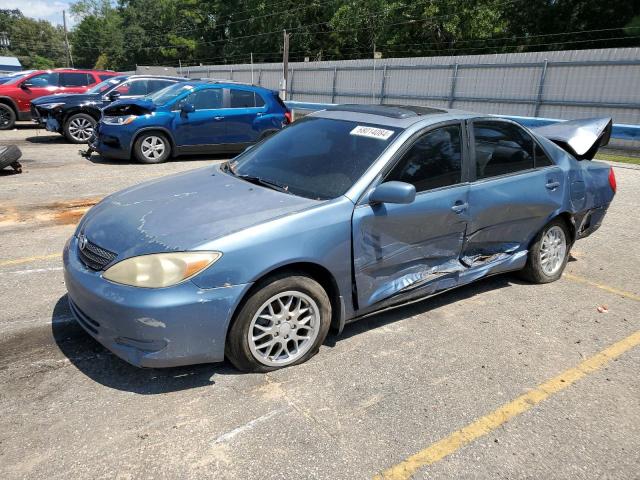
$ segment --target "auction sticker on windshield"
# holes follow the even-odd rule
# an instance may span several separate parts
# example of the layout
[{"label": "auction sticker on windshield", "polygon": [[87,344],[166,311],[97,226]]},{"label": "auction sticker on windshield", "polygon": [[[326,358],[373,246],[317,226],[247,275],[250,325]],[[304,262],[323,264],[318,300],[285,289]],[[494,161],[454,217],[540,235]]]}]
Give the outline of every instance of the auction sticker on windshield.
[{"label": "auction sticker on windshield", "polygon": [[383,140],[387,140],[393,135],[393,131],[380,128],[371,127],[358,125],[349,133],[352,135],[362,136],[366,137],[379,139]]}]

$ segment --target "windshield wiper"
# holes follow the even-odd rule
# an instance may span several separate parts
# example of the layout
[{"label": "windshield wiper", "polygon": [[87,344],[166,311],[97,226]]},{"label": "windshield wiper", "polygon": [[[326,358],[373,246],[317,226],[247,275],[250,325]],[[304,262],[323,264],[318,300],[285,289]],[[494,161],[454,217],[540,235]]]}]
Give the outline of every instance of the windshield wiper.
[{"label": "windshield wiper", "polygon": [[236,176],[248,182],[264,186],[283,193],[291,194],[288,189],[288,186],[282,185],[275,182],[258,177],[246,174],[237,174],[230,169],[232,168],[228,168],[228,171],[230,171]]}]

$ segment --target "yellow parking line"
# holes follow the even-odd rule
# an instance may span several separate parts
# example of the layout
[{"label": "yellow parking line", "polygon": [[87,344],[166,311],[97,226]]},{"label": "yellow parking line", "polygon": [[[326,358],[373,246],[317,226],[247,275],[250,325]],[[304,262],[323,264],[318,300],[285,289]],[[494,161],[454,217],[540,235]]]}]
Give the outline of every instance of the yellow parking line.
[{"label": "yellow parking line", "polygon": [[608,292],[628,298],[636,301],[640,301],[640,296],[633,294],[633,293],[621,290],[602,284],[598,283],[576,275],[568,273],[564,273],[563,276],[565,278],[572,281],[585,284],[590,285]]},{"label": "yellow parking line", "polygon": [[408,479],[421,468],[430,465],[455,452],[466,445],[495,430],[506,422],[527,411],[556,393],[560,392],[587,375],[598,370],[614,359],[636,346],[640,345],[640,330],[614,344],[582,362],[578,365],[543,383],[534,389],[492,412],[409,457],[373,478],[377,480],[393,480]]},{"label": "yellow parking line", "polygon": [[21,264],[34,262],[40,260],[45,260],[58,258],[62,255],[59,252],[54,254],[26,257],[14,259],[12,260],[0,261],[0,267],[16,265]]}]

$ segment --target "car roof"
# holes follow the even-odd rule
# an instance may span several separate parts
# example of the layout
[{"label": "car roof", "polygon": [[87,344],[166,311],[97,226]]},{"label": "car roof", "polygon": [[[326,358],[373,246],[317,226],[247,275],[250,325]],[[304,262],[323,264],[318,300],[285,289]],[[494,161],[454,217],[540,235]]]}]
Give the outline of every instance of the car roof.
[{"label": "car roof", "polygon": [[148,78],[152,79],[175,80],[181,82],[187,81],[188,79],[186,77],[174,76],[155,75],[151,74],[136,74],[132,75],[121,75],[129,79]]},{"label": "car roof", "polygon": [[220,86],[239,87],[243,87],[261,91],[264,92],[273,92],[273,90],[260,86],[248,83],[238,82],[230,80],[224,79],[215,79],[205,78],[201,79],[188,79],[184,81],[195,86],[199,86],[201,87],[213,85]]},{"label": "car roof", "polygon": [[426,125],[449,120],[472,118],[479,115],[459,110],[433,108],[435,107],[404,105],[347,104],[340,104],[310,114],[310,116],[382,125],[392,127],[407,128],[412,125],[420,122]]}]

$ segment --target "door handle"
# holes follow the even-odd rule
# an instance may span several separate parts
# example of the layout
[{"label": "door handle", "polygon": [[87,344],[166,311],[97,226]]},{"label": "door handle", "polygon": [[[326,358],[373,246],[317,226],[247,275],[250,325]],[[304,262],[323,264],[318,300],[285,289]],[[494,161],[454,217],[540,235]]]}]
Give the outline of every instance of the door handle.
[{"label": "door handle", "polygon": [[224,119],[226,117],[221,116],[217,116],[213,118],[215,119],[213,120],[219,121]]},{"label": "door handle", "polygon": [[255,114],[259,117],[263,115],[263,112],[259,112]]},{"label": "door handle", "polygon": [[468,207],[468,203],[466,202],[462,203],[464,202],[457,201],[451,208],[451,210],[457,214],[459,214],[466,210]]},{"label": "door handle", "polygon": [[545,185],[547,189],[552,190],[560,186],[560,182],[556,181],[549,180]]}]

